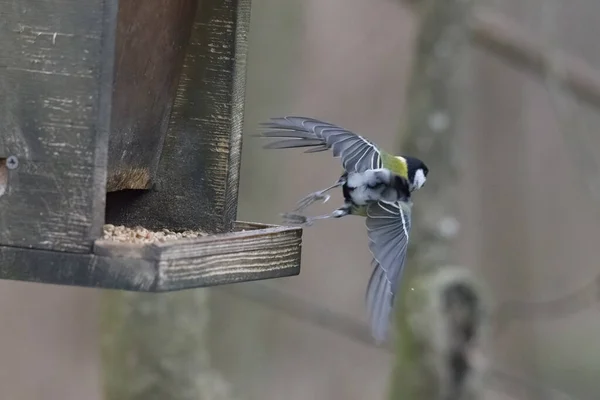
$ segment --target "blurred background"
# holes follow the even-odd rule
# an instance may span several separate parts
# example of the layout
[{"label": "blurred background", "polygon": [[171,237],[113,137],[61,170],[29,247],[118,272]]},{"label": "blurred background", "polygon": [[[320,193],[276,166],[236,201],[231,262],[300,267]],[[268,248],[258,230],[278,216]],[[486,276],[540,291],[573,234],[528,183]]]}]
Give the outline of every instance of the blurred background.
[{"label": "blurred background", "polygon": [[[483,16],[509,23],[507,33],[522,32],[523,47],[535,42],[545,53],[529,52],[533,68],[517,56],[504,58],[484,45],[472,47],[468,90],[460,99],[469,114],[461,124],[459,177],[456,182],[459,199],[457,261],[481,275],[499,309],[489,351],[496,377],[488,388],[489,399],[597,399],[600,393],[600,325],[597,253],[600,234],[599,122],[599,95],[592,92],[600,83],[600,3],[595,0],[488,0],[477,2]],[[253,0],[247,83],[245,126],[238,219],[280,224],[279,213],[291,210],[302,196],[334,183],[340,171],[339,162],[326,153],[304,155],[300,150],[264,151],[255,137],[258,123],[275,116],[295,114],[322,119],[365,135],[392,152],[402,153],[400,135],[419,16],[406,2],[387,0]],[[202,323],[208,326],[206,361],[223,387],[206,394],[206,399],[290,400],[311,399],[388,399],[394,355],[388,348],[371,345],[366,330],[364,292],[371,270],[364,220],[348,218],[314,225],[304,231],[302,269],[300,276],[203,290]],[[0,386],[3,400],[103,399],[100,311],[103,292],[89,289],[68,288],[0,281]],[[552,72],[538,67],[546,56],[556,56],[558,69],[572,56],[581,95]],[[328,210],[341,199],[335,196],[325,205],[313,207],[312,213]],[[428,185],[416,195],[415,203],[428,196]],[[430,180],[436,180],[437,170],[431,170]]]}]

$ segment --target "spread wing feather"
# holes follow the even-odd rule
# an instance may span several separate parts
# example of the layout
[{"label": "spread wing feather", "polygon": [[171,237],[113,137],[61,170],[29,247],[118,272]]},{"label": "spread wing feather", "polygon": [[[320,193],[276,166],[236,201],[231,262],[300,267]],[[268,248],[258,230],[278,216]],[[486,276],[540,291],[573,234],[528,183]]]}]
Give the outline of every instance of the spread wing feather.
[{"label": "spread wing feather", "polygon": [[369,248],[373,256],[373,271],[367,287],[366,300],[372,334],[377,342],[382,342],[386,336],[394,303],[395,296],[406,259],[411,223],[411,204],[402,202],[392,204],[380,202],[368,205],[366,223],[370,243]]},{"label": "spread wing feather", "polygon": [[380,153],[376,145],[363,137],[335,125],[310,118],[302,117],[286,116],[288,117],[274,118],[269,122],[261,125],[272,130],[261,133],[263,137],[283,139],[269,144],[264,147],[272,149],[307,147],[306,153],[325,151],[331,149],[334,157],[340,158],[344,169],[349,172],[363,172],[369,169],[382,168],[382,161]]}]

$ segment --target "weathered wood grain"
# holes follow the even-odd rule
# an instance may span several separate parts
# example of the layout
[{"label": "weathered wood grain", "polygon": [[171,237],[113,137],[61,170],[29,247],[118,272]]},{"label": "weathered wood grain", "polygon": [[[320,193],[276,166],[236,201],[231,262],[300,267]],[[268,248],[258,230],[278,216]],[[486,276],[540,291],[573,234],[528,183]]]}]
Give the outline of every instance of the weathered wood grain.
[{"label": "weathered wood grain", "polygon": [[199,229],[212,233],[230,231],[235,220],[237,209],[237,197],[244,101],[247,36],[250,14],[250,0],[207,0],[199,2],[170,120],[169,126],[157,172],[155,187],[146,193],[138,193],[129,191],[110,193],[107,198],[106,220],[110,223],[132,226],[141,225],[154,230],[165,228],[181,230],[186,229]]},{"label": "weathered wood grain", "polygon": [[260,224],[240,223],[246,230],[203,237],[142,245],[138,244],[130,244],[99,239],[95,242],[94,253],[98,256],[128,259],[142,259],[155,263],[157,271],[156,291],[165,291],[274,278],[299,274],[301,251],[302,228],[293,227],[273,227]]},{"label": "weathered wood grain", "polygon": [[161,290],[172,290],[180,287],[214,285],[280,277],[299,274],[301,247],[301,228],[278,227],[217,235],[192,240],[186,243],[172,242],[158,245],[155,249],[160,276],[158,285]]},{"label": "weathered wood grain", "polygon": [[6,166],[6,159],[4,158],[0,158],[0,196],[5,195],[3,194],[7,191],[8,179],[8,169]]},{"label": "weathered wood grain", "polygon": [[293,227],[274,227],[266,225],[241,223],[245,226],[253,226],[251,230],[149,245],[131,244],[99,239],[94,244],[94,254],[84,254],[0,246],[0,279],[134,291],[160,292],[298,275],[300,271],[302,228]]},{"label": "weathered wood grain", "polygon": [[150,245],[138,243],[127,243],[104,239],[96,239],[93,252],[95,255],[116,258],[138,258],[150,260],[153,260],[153,253],[150,248]]},{"label": "weathered wood grain", "polygon": [[233,226],[233,231],[239,231],[257,229],[273,228],[280,227],[277,225],[252,222],[244,221],[235,221],[234,225]]},{"label": "weathered wood grain", "polygon": [[196,9],[197,0],[145,0],[142,8],[137,0],[119,0],[119,6],[112,118],[109,142],[107,191],[127,189],[148,189],[152,184],[159,161],[171,111]]},{"label": "weathered wood grain", "polygon": [[156,264],[148,260],[132,258],[110,258],[90,254],[72,253],[3,246],[0,246],[0,279],[36,282],[41,283],[138,291],[153,291],[156,285],[157,277]]},{"label": "weathered wood grain", "polygon": [[8,171],[9,189],[0,199],[0,245],[78,252],[90,251],[93,240],[100,235],[104,217],[106,166],[114,54],[114,33],[116,28],[117,0],[92,0],[83,2],[76,0],[0,0],[0,157],[17,156],[19,167]]}]

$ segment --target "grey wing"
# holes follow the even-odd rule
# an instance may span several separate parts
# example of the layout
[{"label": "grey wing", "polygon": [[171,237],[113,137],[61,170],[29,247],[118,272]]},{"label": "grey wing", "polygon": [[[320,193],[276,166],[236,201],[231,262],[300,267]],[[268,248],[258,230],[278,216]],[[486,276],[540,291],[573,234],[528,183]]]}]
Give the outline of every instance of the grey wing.
[{"label": "grey wing", "polygon": [[382,168],[382,162],[379,150],[373,143],[363,137],[342,128],[326,122],[304,117],[287,116],[279,118],[272,118],[270,122],[261,125],[272,130],[262,133],[262,137],[277,138],[283,139],[269,144],[264,147],[273,149],[305,147],[313,147],[304,152],[318,152],[332,149],[334,157],[340,157],[344,169],[349,172],[362,172],[369,169]]},{"label": "grey wing", "polygon": [[394,204],[378,202],[368,205],[366,223],[369,240],[369,248],[373,256],[373,271],[368,284],[366,295],[366,299],[372,336],[378,343],[385,340],[387,333],[395,297],[406,260],[411,223],[411,203],[399,202]]}]

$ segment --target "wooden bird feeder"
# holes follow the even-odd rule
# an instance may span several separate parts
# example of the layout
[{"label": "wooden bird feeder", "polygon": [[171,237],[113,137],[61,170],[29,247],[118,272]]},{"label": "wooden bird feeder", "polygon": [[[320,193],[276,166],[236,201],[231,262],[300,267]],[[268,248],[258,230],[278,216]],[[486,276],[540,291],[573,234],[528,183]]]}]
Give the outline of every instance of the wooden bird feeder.
[{"label": "wooden bird feeder", "polygon": [[[299,273],[302,229],[236,221],[237,198],[244,102],[246,49],[251,0],[36,0],[0,1],[0,185],[0,278],[58,284],[144,291],[165,291],[294,275]],[[104,224],[144,227],[153,230],[201,230],[209,236],[156,243],[138,244],[102,239]]]}]

